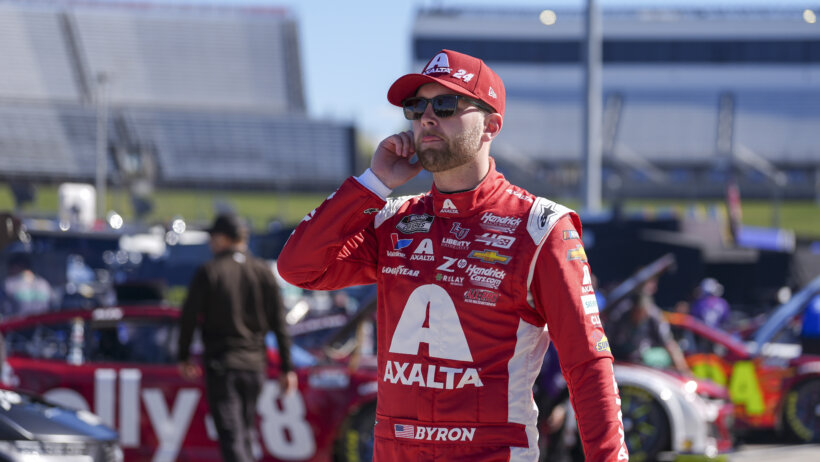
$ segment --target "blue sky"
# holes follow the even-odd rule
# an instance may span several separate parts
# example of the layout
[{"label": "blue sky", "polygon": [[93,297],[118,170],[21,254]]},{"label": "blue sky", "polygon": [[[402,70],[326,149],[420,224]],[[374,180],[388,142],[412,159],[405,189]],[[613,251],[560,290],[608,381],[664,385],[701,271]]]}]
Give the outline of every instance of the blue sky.
[{"label": "blue sky", "polygon": [[[309,113],[312,117],[354,123],[358,130],[375,143],[387,136],[406,127],[400,111],[386,102],[387,89],[396,78],[405,73],[419,71],[410,67],[411,30],[416,10],[420,7],[451,6],[531,7],[535,9],[584,7],[587,0],[146,0],[161,3],[230,3],[288,7],[299,22],[302,64]],[[772,5],[779,7],[790,5],[816,9],[819,3],[805,0],[598,0],[601,6],[661,5],[668,6],[712,6],[717,5],[758,7]]]}]

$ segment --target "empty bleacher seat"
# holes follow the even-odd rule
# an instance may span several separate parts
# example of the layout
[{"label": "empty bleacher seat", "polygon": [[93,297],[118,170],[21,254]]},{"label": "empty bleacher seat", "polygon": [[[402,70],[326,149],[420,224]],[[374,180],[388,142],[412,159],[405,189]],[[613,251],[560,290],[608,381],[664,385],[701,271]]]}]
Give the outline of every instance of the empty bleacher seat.
[{"label": "empty bleacher seat", "polygon": [[16,4],[0,3],[0,56],[2,60],[0,66],[0,99],[31,99],[57,101],[79,101],[79,94],[70,61],[68,49],[64,41],[59,10],[51,7],[33,5],[26,7]]}]

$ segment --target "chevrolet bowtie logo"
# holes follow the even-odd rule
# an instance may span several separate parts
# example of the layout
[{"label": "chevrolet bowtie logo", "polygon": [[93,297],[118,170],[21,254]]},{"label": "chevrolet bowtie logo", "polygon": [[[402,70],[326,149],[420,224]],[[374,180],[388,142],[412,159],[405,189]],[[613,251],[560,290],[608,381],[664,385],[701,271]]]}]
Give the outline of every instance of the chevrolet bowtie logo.
[{"label": "chevrolet bowtie logo", "polygon": [[484,249],[483,251],[473,250],[467,257],[472,258],[478,259],[485,263],[495,264],[498,263],[506,264],[510,261],[512,257],[498,254],[496,251],[492,250]]},{"label": "chevrolet bowtie logo", "polygon": [[568,250],[567,255],[567,261],[578,260],[585,262],[587,261],[587,257],[584,250],[583,246],[579,244],[573,249]]}]

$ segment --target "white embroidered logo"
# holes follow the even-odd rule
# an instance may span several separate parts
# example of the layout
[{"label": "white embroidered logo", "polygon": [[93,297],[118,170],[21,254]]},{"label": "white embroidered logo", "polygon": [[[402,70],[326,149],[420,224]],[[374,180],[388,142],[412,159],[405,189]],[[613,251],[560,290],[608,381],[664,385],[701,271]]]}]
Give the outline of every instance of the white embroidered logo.
[{"label": "white embroidered logo", "polygon": [[[472,356],[453,301],[444,289],[434,284],[427,284],[419,287],[412,292],[405,306],[401,317],[395,329],[389,350],[392,353],[399,353],[411,355],[418,355],[419,343],[427,343],[430,357],[463,361],[472,361]],[[428,310],[428,305],[435,308]]]},{"label": "white embroidered logo", "polygon": [[429,261],[434,261],[434,247],[431,239],[427,238],[427,239],[422,240],[413,253],[410,260]]},{"label": "white embroidered logo", "polygon": [[583,270],[583,276],[582,285],[591,285],[592,283],[590,271],[588,265],[584,265]]},{"label": "white embroidered logo", "polygon": [[493,89],[492,87],[489,87],[488,95],[493,98],[497,98],[497,94],[496,93]]},{"label": "white embroidered logo", "polygon": [[433,73],[451,73],[448,56],[444,53],[440,53],[432,59],[423,72],[425,75]]},{"label": "white embroidered logo", "polygon": [[597,304],[597,300],[594,294],[590,294],[588,295],[583,295],[579,298],[581,298],[581,303],[584,309],[585,314],[595,314],[599,312],[599,309]]},{"label": "white embroidered logo", "polygon": [[456,214],[458,213],[458,209],[450,199],[445,199],[443,203],[443,206],[440,212],[441,213],[452,213]]}]

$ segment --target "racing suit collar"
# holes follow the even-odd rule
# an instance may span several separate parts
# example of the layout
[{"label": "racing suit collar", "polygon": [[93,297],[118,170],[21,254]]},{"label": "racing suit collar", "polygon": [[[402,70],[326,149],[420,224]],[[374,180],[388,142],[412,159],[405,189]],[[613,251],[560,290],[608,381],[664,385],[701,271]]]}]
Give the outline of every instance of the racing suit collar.
[{"label": "racing suit collar", "polygon": [[496,170],[494,159],[491,156],[489,159],[490,163],[488,173],[479,185],[475,188],[471,190],[454,193],[442,193],[433,183],[431,194],[433,202],[433,211],[434,215],[444,218],[459,218],[471,216],[478,212],[480,207],[492,196],[508,184],[503,175]]}]

